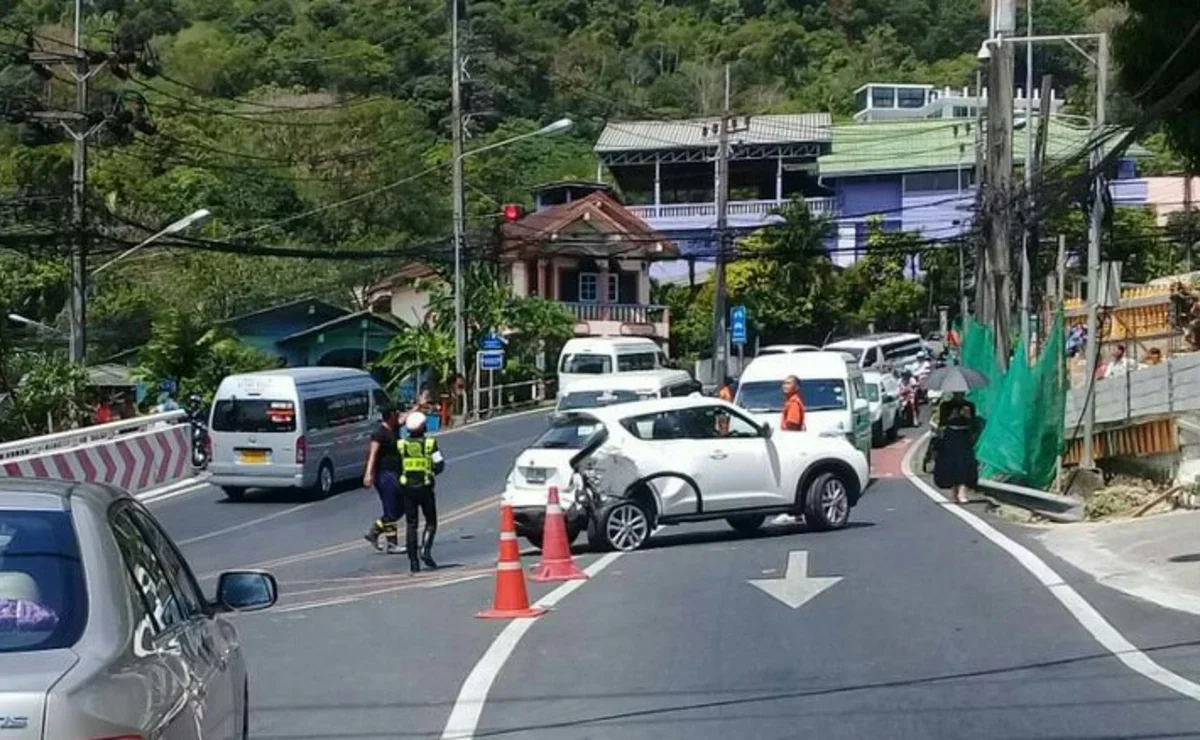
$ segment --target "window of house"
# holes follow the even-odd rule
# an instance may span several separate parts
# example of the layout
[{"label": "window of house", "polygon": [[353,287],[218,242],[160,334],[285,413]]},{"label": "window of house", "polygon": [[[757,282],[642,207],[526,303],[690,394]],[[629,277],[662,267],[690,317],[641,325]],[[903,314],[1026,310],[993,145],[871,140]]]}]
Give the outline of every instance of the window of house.
[{"label": "window of house", "polygon": [[899,108],[911,109],[922,108],[925,104],[925,90],[921,89],[903,88],[897,89],[897,103]]},{"label": "window of house", "polygon": [[895,89],[890,87],[879,87],[871,89],[872,108],[895,108]]},{"label": "window of house", "polygon": [[930,192],[953,191],[958,188],[956,171],[952,170],[931,172],[909,174],[904,176],[904,192]]},{"label": "window of house", "polygon": [[965,118],[969,115],[967,106],[955,106],[953,110],[953,116],[956,118]]},{"label": "window of house", "polygon": [[[579,302],[598,302],[602,299],[599,294],[600,274],[596,273],[579,273]],[[609,272],[607,276],[608,293],[604,297],[605,302],[619,303],[619,274]]]}]

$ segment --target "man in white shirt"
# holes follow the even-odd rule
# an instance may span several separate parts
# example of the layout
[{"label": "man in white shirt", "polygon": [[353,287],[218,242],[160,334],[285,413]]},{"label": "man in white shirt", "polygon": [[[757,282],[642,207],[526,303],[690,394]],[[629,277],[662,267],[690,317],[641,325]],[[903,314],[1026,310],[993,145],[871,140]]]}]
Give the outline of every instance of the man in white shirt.
[{"label": "man in white shirt", "polygon": [[1131,359],[1126,356],[1126,350],[1124,345],[1117,345],[1114,349],[1112,359],[1106,369],[1105,378],[1112,378],[1125,377],[1129,372],[1137,367],[1136,363]]}]

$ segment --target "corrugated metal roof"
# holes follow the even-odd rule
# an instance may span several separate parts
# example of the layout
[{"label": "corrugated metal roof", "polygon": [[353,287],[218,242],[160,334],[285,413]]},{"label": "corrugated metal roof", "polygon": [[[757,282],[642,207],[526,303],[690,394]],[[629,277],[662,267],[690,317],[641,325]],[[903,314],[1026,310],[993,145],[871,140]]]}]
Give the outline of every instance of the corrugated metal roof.
[{"label": "corrugated metal roof", "polygon": [[[639,121],[611,122],[606,125],[594,147],[598,153],[673,149],[710,148],[716,147],[718,118],[671,121]],[[826,113],[750,116],[747,130],[733,133],[730,140],[737,144],[786,144],[830,141],[831,116]],[[740,116],[734,125],[739,125],[742,120]]]},{"label": "corrugated metal roof", "polygon": [[[844,176],[880,173],[955,169],[958,165],[973,167],[975,160],[976,120],[949,120],[893,121],[840,125],[832,128],[832,152],[819,159],[820,176]],[[1080,155],[1091,141],[1091,131],[1051,119],[1047,142],[1046,156],[1049,161],[1061,161]],[[1025,130],[1019,125],[1014,132],[1014,152],[1024,152]],[[1144,148],[1136,145],[1128,149],[1127,156],[1138,157],[1148,154]]]}]

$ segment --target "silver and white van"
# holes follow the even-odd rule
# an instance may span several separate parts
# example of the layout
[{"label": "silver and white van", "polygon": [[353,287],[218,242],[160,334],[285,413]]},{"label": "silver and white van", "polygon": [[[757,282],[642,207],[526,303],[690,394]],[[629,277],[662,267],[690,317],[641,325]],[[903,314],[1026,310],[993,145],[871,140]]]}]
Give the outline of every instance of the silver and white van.
[{"label": "silver and white van", "polygon": [[649,371],[663,369],[666,360],[663,352],[653,340],[640,337],[596,337],[572,339],[566,342],[560,354],[558,364],[558,391],[565,391],[576,381],[597,376]]},{"label": "silver and white van", "polygon": [[209,419],[211,483],[222,488],[231,500],[241,500],[248,488],[302,488],[323,496],[329,495],[338,482],[362,476],[371,433],[379,423],[380,408],[389,402],[386,393],[367,372],[343,368],[293,368],[229,376],[222,381],[215,396]]},{"label": "silver and white van", "polygon": [[685,396],[701,391],[701,386],[686,370],[660,369],[598,376],[575,380],[567,390],[559,392],[555,412],[593,408],[620,403],[659,398]]},{"label": "silver and white van", "polygon": [[886,333],[851,338],[837,341],[826,345],[824,351],[840,352],[853,356],[862,370],[883,370],[886,366],[898,372],[918,361],[925,345],[920,335],[911,333]]}]

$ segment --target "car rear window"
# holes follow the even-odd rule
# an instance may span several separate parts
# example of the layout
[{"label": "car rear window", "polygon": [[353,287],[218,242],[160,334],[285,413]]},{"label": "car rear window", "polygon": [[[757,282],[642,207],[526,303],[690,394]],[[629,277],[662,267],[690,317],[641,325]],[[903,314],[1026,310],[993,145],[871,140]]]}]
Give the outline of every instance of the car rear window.
[{"label": "car rear window", "polygon": [[626,403],[655,397],[653,393],[643,393],[627,390],[614,390],[610,391],[583,391],[569,392],[559,400],[558,410],[563,411],[577,409],[597,408],[622,403]]},{"label": "car rear window", "polygon": [[0,653],[27,652],[69,648],[77,642],[87,621],[87,595],[79,547],[70,514],[66,512],[0,509]]},{"label": "car rear window", "polygon": [[296,428],[296,417],[295,404],[290,400],[240,399],[234,398],[218,400],[214,406],[212,428],[216,432],[259,433],[279,433],[294,432]]},{"label": "car rear window", "polygon": [[584,448],[587,442],[600,428],[600,423],[592,418],[574,416],[569,418],[556,420],[551,425],[530,447],[537,449],[565,449],[576,450]]},{"label": "car rear window", "polygon": [[[801,398],[807,411],[820,411],[843,410],[847,408],[845,381],[840,379],[805,379],[800,381]],[[778,381],[765,381],[743,382],[738,389],[736,403],[752,413],[781,412],[783,406],[782,379]]]},{"label": "car rear window", "polygon": [[559,372],[566,374],[606,374],[612,372],[612,359],[610,355],[594,354],[570,354],[563,358]]}]

